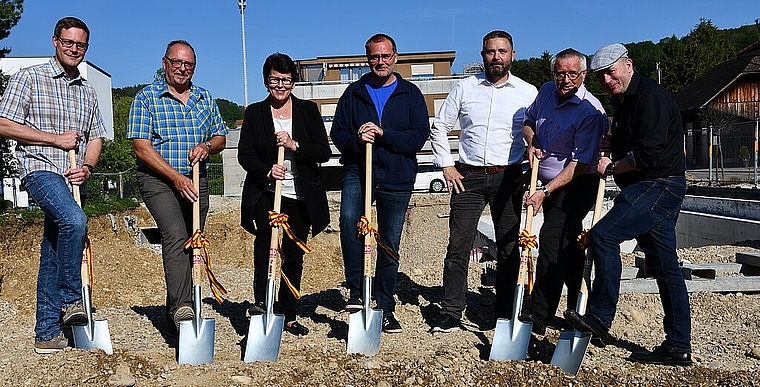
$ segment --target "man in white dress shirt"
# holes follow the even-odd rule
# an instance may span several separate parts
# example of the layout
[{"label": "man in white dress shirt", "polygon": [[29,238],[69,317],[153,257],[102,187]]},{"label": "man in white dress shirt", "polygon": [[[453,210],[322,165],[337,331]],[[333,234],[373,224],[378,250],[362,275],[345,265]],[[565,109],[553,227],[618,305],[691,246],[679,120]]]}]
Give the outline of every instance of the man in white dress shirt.
[{"label": "man in white dress shirt", "polygon": [[[451,196],[449,225],[450,235],[444,265],[441,313],[431,324],[433,332],[447,333],[459,329],[462,315],[466,305],[467,279],[469,256],[478,222],[487,203],[490,208],[498,247],[497,262],[495,317],[511,318],[511,307],[519,264],[519,247],[517,242],[522,204],[521,164],[525,147],[522,137],[522,125],[525,111],[537,95],[537,88],[513,75],[509,71],[515,54],[511,35],[504,31],[497,30],[489,33],[483,38],[482,55],[485,71],[460,81],[450,92],[435,119],[431,131],[431,139],[435,165],[441,167]],[[458,119],[460,123],[459,160],[455,166],[447,137]]]}]

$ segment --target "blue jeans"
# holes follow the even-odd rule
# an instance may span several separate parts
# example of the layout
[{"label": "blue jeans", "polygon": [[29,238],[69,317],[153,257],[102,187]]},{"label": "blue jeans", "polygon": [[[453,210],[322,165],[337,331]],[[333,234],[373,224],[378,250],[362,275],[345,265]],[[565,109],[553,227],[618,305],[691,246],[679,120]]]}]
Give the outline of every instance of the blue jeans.
[{"label": "blue jeans", "polygon": [[[345,169],[342,181],[340,220],[340,234],[346,280],[351,296],[361,296],[361,290],[363,274],[363,254],[364,244],[363,237],[359,238],[357,232],[357,224],[364,211],[364,205],[363,178],[357,170]],[[411,195],[411,191],[388,191],[375,188],[373,194],[373,198],[376,204],[377,219],[376,223],[381,242],[398,255],[401,236],[406,212]],[[377,257],[373,287],[373,292],[378,308],[383,310],[385,315],[395,311],[395,304],[394,296],[399,263],[387,254],[382,248],[376,247]]]},{"label": "blue jeans", "polygon": [[62,308],[82,300],[80,270],[85,237],[87,230],[87,219],[83,211],[75,201],[72,194],[67,179],[63,176],[49,171],[36,171],[25,176],[22,183],[28,193],[39,205],[45,214],[37,287],[37,302],[35,336],[35,341],[48,341],[59,335],[61,331]]},{"label": "blue jeans", "polygon": [[686,189],[685,179],[681,177],[647,179],[624,188],[614,201],[614,207],[591,229],[590,246],[594,254],[595,278],[589,301],[590,311],[605,327],[610,328],[616,311],[622,267],[620,257],[620,243],[635,238],[645,254],[646,270],[656,279],[664,312],[663,324],[665,335],[664,348],[680,353],[691,353],[691,330],[689,298],[676,252],[676,238],[675,227]]}]

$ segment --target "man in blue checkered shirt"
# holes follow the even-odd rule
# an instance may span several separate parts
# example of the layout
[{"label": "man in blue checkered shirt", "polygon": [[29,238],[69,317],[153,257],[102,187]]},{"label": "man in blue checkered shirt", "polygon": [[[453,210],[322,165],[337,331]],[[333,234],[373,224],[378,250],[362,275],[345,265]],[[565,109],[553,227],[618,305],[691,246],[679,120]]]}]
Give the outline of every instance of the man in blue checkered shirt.
[{"label": "man in blue checkered shirt", "polygon": [[[191,250],[184,250],[184,244],[192,235],[192,204],[200,199],[202,229],[209,207],[208,181],[206,177],[206,164],[209,156],[225,149],[228,130],[216,104],[209,92],[191,82],[196,64],[195,51],[187,41],[177,40],[169,43],[162,61],[164,77],[139,91],[132,102],[126,137],[132,140],[135,153],[138,159],[138,184],[143,200],[156,222],[162,237],[162,252],[167,291],[166,305],[168,318],[175,324],[169,324],[169,335],[176,335],[180,321],[193,319],[192,298],[192,270]],[[200,189],[196,192],[191,178],[192,166],[200,162]]]},{"label": "man in blue checkered shirt", "polygon": [[[69,343],[62,333],[62,326],[87,321],[82,301],[80,268],[88,219],[73,197],[71,185],[82,186],[89,179],[100,156],[105,129],[93,86],[82,77],[77,66],[81,63],[88,48],[89,30],[85,23],[76,18],[68,17],[57,21],[52,39],[56,54],[46,63],[20,70],[11,78],[0,103],[0,135],[17,141],[16,151],[22,185],[29,195],[45,213],[37,288],[37,306],[34,351],[41,354],[47,354],[63,350]],[[69,165],[67,154],[71,149],[77,152],[76,165]]]}]

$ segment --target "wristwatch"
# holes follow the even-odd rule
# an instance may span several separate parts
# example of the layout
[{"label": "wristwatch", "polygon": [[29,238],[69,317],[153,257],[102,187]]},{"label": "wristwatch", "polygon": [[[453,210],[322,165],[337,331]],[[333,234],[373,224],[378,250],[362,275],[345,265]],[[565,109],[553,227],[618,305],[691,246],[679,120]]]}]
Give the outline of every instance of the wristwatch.
[{"label": "wristwatch", "polygon": [[545,196],[545,197],[549,197],[551,193],[547,187],[543,185],[541,189]]},{"label": "wristwatch", "polygon": [[611,162],[606,166],[605,171],[605,175],[614,175],[614,162]]},{"label": "wristwatch", "polygon": [[208,147],[209,151],[210,154],[212,147],[212,145],[210,141],[206,141],[205,140],[204,145]]},{"label": "wristwatch", "polygon": [[95,170],[94,166],[90,165],[92,164],[85,163],[81,166],[88,169],[90,174],[93,174]]}]

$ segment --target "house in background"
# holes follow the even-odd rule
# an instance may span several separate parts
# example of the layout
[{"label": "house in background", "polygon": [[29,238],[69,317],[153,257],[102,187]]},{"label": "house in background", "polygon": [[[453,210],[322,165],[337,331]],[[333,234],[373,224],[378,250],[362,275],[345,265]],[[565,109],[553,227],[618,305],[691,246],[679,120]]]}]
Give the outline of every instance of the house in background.
[{"label": "house in background", "polygon": [[714,130],[714,143],[719,142],[723,153],[722,158],[726,166],[739,166],[742,162],[739,153],[742,147],[754,149],[753,140],[756,121],[760,113],[760,41],[738,52],[736,58],[720,64],[692,83],[675,97],[681,111],[686,137],[687,168],[706,168],[709,163],[709,128],[712,124]]}]

